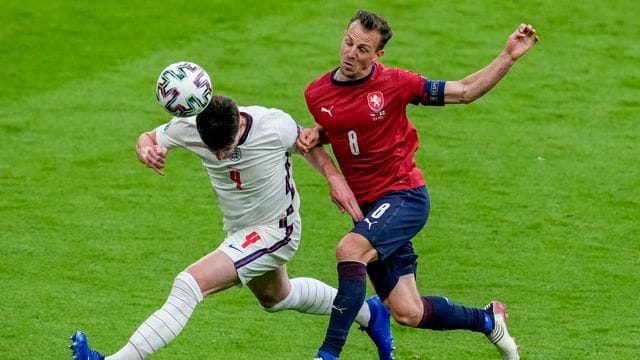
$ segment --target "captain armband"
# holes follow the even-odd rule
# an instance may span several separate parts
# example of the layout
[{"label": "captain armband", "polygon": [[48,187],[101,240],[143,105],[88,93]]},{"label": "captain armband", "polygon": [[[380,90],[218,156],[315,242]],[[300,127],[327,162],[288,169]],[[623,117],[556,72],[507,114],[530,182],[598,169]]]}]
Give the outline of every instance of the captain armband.
[{"label": "captain armband", "polygon": [[428,98],[428,102],[424,105],[437,106],[445,106],[444,97],[444,92],[446,81],[444,80],[426,80],[423,90],[424,92],[423,96]]}]

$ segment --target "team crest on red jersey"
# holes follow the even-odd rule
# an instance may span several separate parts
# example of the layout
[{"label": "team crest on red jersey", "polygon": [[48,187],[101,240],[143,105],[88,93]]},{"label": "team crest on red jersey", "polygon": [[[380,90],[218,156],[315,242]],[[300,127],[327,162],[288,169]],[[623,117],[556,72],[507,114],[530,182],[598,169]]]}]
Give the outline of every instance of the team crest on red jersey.
[{"label": "team crest on red jersey", "polygon": [[381,111],[384,107],[384,98],[383,93],[379,91],[375,91],[368,94],[367,95],[367,99],[369,108],[376,113]]}]

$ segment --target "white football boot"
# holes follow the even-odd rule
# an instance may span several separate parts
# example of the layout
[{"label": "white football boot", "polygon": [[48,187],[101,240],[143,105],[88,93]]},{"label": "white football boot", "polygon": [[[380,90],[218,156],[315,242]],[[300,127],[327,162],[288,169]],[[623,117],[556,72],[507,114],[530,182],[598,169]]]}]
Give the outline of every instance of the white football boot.
[{"label": "white football boot", "polygon": [[519,347],[516,343],[514,338],[509,335],[506,324],[508,315],[507,314],[506,308],[500,301],[492,301],[483,309],[492,314],[494,321],[494,327],[492,331],[485,336],[496,346],[503,360],[520,360],[519,351]]}]

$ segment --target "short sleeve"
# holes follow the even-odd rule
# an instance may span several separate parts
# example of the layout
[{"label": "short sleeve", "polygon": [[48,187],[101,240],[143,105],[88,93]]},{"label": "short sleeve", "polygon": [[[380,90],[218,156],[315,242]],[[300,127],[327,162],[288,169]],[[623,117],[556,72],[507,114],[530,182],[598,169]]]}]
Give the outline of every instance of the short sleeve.
[{"label": "short sleeve", "polygon": [[291,116],[283,112],[282,115],[277,123],[278,125],[278,133],[282,142],[283,146],[287,152],[292,153],[298,153],[298,149],[296,143],[300,130],[299,126]]},{"label": "short sleeve", "polygon": [[185,145],[193,135],[194,131],[197,131],[194,118],[183,118],[175,117],[167,123],[156,128],[156,137],[158,144],[168,149],[172,149],[178,147],[184,147]]},{"label": "short sleeve", "polygon": [[399,90],[403,98],[406,103],[413,103],[417,98],[421,98],[424,93],[424,86],[427,80],[426,78],[414,72],[406,70],[401,69],[397,69],[397,73]]}]

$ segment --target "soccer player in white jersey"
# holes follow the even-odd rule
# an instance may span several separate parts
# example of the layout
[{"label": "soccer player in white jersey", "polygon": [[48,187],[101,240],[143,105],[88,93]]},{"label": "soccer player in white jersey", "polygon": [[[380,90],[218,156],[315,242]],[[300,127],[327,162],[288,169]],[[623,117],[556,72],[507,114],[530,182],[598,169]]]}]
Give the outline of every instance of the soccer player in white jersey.
[{"label": "soccer player in white jersey", "polygon": [[[141,134],[138,139],[136,151],[139,161],[164,176],[165,158],[169,150],[183,148],[199,156],[208,174],[223,215],[224,228],[228,235],[217,249],[202,258],[177,275],[165,304],[144,321],[120,350],[106,357],[90,348],[86,335],[81,330],[73,334],[71,347],[73,360],[141,360],[154,353],[172,341],[182,330],[198,304],[207,296],[236,285],[246,285],[253,293],[265,311],[295,310],[303,313],[329,315],[337,289],[310,277],[289,279],[285,265],[297,251],[301,235],[301,222],[299,214],[299,198],[293,178],[290,154],[298,152],[296,145],[299,127],[289,115],[279,110],[257,106],[239,107],[229,98],[215,95],[204,111],[196,117],[177,118],[151,131]],[[379,359],[392,360],[393,342],[390,332],[390,314],[375,295],[365,302],[359,312],[356,320],[372,339],[378,349]],[[311,165],[327,178],[333,201],[343,211],[347,211],[355,221],[362,220],[362,214],[353,194],[327,154],[321,147],[304,156]]]}]

